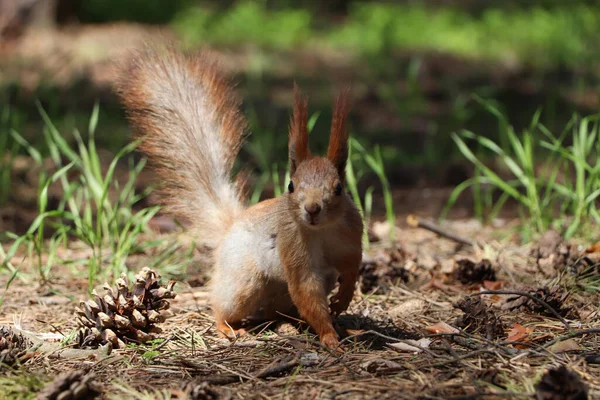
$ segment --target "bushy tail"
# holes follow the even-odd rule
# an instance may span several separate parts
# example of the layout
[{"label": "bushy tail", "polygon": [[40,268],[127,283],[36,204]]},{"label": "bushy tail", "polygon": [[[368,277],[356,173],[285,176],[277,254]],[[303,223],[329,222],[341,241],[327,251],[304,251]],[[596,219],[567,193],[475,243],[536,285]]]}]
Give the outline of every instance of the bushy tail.
[{"label": "bushy tail", "polygon": [[170,46],[148,46],[143,50],[135,53],[122,71],[116,87],[135,132],[136,138],[142,140],[140,148],[148,157],[160,178],[162,201],[170,213],[177,217],[189,220],[195,233],[199,244],[214,248],[219,243],[227,228],[244,209],[239,186],[232,182],[231,170],[242,143],[246,127],[245,121],[239,110],[239,102],[213,60],[205,53],[192,56],[184,55]]}]

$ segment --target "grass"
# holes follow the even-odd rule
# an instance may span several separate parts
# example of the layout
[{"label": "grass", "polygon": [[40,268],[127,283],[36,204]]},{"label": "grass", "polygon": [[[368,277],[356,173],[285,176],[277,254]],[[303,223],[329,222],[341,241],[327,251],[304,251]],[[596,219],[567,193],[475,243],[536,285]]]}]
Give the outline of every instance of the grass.
[{"label": "grass", "polygon": [[600,293],[600,275],[597,264],[584,270],[575,276],[574,283],[569,286],[574,287],[581,288],[585,291],[592,293]]},{"label": "grass", "polygon": [[533,6],[526,9],[506,10],[488,7],[478,17],[451,7],[438,7],[430,9],[424,7],[374,3],[376,4],[355,4],[348,22],[330,36],[332,43],[337,46],[357,49],[366,54],[381,54],[395,48],[440,51],[469,57],[495,60],[502,59],[515,59],[540,65],[580,63],[593,57],[595,44],[593,39],[597,33],[597,23],[600,18],[600,13],[593,7],[579,4],[560,8],[547,8]]},{"label": "grass", "polygon": [[46,383],[44,379],[36,374],[25,371],[17,371],[17,372],[5,374],[0,378],[0,385],[3,388],[2,393],[2,398],[9,399],[23,400],[28,399],[34,399],[36,392],[42,389]]},{"label": "grass", "polygon": [[[155,206],[136,210],[136,204],[147,195],[150,189],[136,194],[135,183],[146,161],[134,162],[131,154],[138,143],[131,143],[120,150],[106,168],[101,161],[95,143],[95,133],[98,122],[99,108],[95,106],[89,121],[87,141],[76,129],[73,133],[76,143],[75,147],[70,146],[62,133],[58,131],[42,108],[38,104],[40,113],[46,124],[43,133],[48,152],[57,170],[49,175],[45,168],[40,168],[39,186],[37,195],[38,215],[24,235],[20,236],[9,235],[14,241],[7,251],[2,250],[3,267],[11,274],[6,289],[15,277],[22,275],[12,261],[24,249],[26,258],[34,264],[40,285],[51,281],[53,265],[59,264],[82,265],[87,276],[90,292],[99,279],[108,279],[128,270],[126,263],[130,255],[138,252],[159,250],[156,259],[172,272],[182,273],[191,255],[190,251],[181,253],[180,248],[163,240],[145,241],[139,236],[148,229],[148,222],[160,209]],[[83,242],[90,251],[90,256],[79,260],[61,259],[72,240]],[[43,158],[40,151],[32,146],[15,131],[11,131],[15,142],[27,149],[33,161],[39,165],[43,165]],[[55,209],[48,209],[50,185],[60,185],[63,194]],[[126,179],[118,180],[115,174],[118,164],[128,162]]]},{"label": "grass", "polygon": [[562,65],[578,65],[598,58],[597,36],[599,32],[600,12],[596,7],[582,4],[548,7],[537,5],[517,9],[487,7],[478,16],[457,8],[440,6],[428,8],[424,6],[373,2],[352,4],[348,17],[340,23],[333,23],[301,9],[287,8],[272,9],[259,1],[240,1],[221,11],[199,6],[185,8],[175,16],[171,24],[187,43],[194,44],[207,42],[227,46],[251,45],[265,48],[284,49],[325,46],[332,48],[348,49],[371,57],[378,55],[387,57],[393,49],[407,49],[444,52],[477,59],[517,61],[541,66]]},{"label": "grass", "polygon": [[346,172],[347,186],[354,202],[358,208],[363,218],[364,224],[363,241],[363,246],[367,249],[369,245],[368,230],[370,224],[372,208],[372,195],[374,190],[374,186],[369,186],[364,193],[364,197],[362,200],[359,193],[358,186],[359,181],[364,171],[363,168],[355,172],[355,169],[353,161],[353,146],[349,146],[349,161],[346,167]]},{"label": "grass", "polygon": [[[489,101],[477,98],[480,103],[499,120],[501,143],[497,143],[487,138],[466,130],[451,135],[463,156],[476,167],[477,174],[456,187],[449,198],[443,217],[465,189],[473,188],[476,209],[489,210],[488,218],[494,218],[510,198],[519,205],[525,220],[523,225],[527,238],[532,233],[541,233],[551,227],[561,230],[567,239],[584,232],[591,222],[600,223],[600,215],[597,209],[597,200],[600,195],[600,142],[598,138],[598,123],[600,116],[594,115],[583,118],[574,116],[560,135],[555,135],[539,122],[541,110],[533,116],[529,127],[518,135],[500,111]],[[490,155],[498,161],[499,166],[495,169],[483,162],[482,154]],[[468,143],[475,143],[481,154],[477,156]],[[500,193],[496,200],[491,196]]]},{"label": "grass", "polygon": [[[271,184],[276,197],[285,191],[289,180],[289,168],[285,170],[283,182],[281,179],[281,167],[287,159],[287,135],[277,132],[273,126],[265,126],[260,120],[253,108],[249,108],[248,113],[248,119],[250,124],[252,134],[248,141],[245,143],[244,150],[250,157],[258,172],[257,177],[253,185],[250,195],[250,205],[259,202],[266,188]],[[312,115],[308,125],[309,132],[311,132],[318,117],[318,113]]]},{"label": "grass", "polygon": [[[453,109],[443,116],[430,115],[433,104],[420,86],[419,76],[428,75],[427,71],[421,71],[421,55],[425,53],[444,53],[472,59],[524,66],[525,70],[532,66],[533,74],[541,79],[548,70],[559,71],[564,67],[578,75],[580,82],[571,84],[580,89],[596,84],[595,79],[585,72],[598,58],[599,51],[596,38],[599,33],[600,11],[595,7],[579,3],[566,6],[543,4],[519,8],[501,7],[483,7],[481,13],[472,13],[460,7],[437,6],[428,8],[417,4],[400,4],[377,2],[357,2],[352,4],[348,15],[333,21],[331,16],[312,14],[304,9],[283,6],[273,7],[271,3],[258,1],[241,1],[224,8],[208,8],[204,5],[185,8],[172,20],[172,25],[186,43],[195,46],[208,43],[224,47],[248,47],[279,51],[303,49],[308,53],[326,54],[335,49],[367,60],[358,72],[375,91],[382,104],[408,126],[417,115],[426,122],[424,135],[409,135],[423,151],[408,151],[389,139],[392,132],[374,131],[373,138],[362,138],[363,143],[381,141],[383,157],[388,165],[424,167],[433,174],[441,160],[448,161],[449,156],[455,161],[461,157],[448,132],[471,123],[484,123],[477,118],[482,115],[470,113],[469,91],[477,91],[486,96],[504,96],[502,87],[477,85],[473,88],[463,89],[469,83],[444,80],[438,82]],[[259,168],[263,171],[269,170],[269,177],[262,177],[256,184],[261,187],[252,200],[257,202],[259,194],[272,178],[274,169],[283,169],[285,160]],[[545,116],[547,123],[567,117],[570,111],[554,110],[547,104]],[[513,121],[530,112],[514,106],[510,110]],[[408,64],[393,55],[400,52],[414,54]],[[556,93],[545,93],[548,103],[561,100]],[[258,70],[276,66],[277,62],[261,61]],[[400,90],[395,82],[399,76],[405,77],[406,87]],[[258,58],[268,59],[268,52],[258,51]]]},{"label": "grass", "polygon": [[14,158],[20,148],[18,142],[10,140],[10,127],[13,122],[11,119],[11,112],[9,107],[4,107],[0,116],[0,206],[6,203],[10,195],[12,180],[11,174]]},{"label": "grass", "polygon": [[[359,197],[358,184],[360,178],[370,173],[374,173],[378,178],[380,182],[384,200],[387,221],[391,228],[396,225],[396,221],[390,184],[385,171],[384,162],[381,153],[380,147],[376,145],[371,151],[367,150],[356,138],[350,137],[350,148],[351,150],[347,167],[348,186],[354,201],[361,212],[365,221],[365,232],[363,242],[368,247],[368,239],[366,231],[369,227],[371,216],[374,187],[371,186],[366,189],[363,200]],[[390,229],[389,234],[389,239],[393,241],[394,237],[394,229]]]},{"label": "grass", "polygon": [[173,26],[187,44],[196,44],[208,41],[215,44],[224,45],[235,45],[250,43],[266,48],[287,49],[307,42],[311,37],[311,14],[304,10],[287,9],[281,10],[267,10],[264,5],[257,1],[240,1],[221,12],[202,7],[193,7],[182,11],[173,19]]},{"label": "grass", "polygon": [[[73,131],[77,144],[77,149],[71,148],[40,106],[40,112],[46,124],[45,135],[51,157],[57,166],[62,166],[64,158],[70,161],[69,166],[75,166],[79,175],[79,180],[69,180],[64,175],[59,178],[65,195],[59,209],[74,227],[74,234],[93,250],[88,266],[90,288],[103,268],[105,246],[109,257],[110,269],[115,277],[125,270],[124,264],[127,256],[135,245],[136,239],[152,216],[159,210],[155,207],[148,208],[134,214],[133,207],[146,193],[136,194],[134,190],[135,181],[145,162],[141,162],[136,165],[130,165],[129,178],[122,188],[115,179],[114,172],[120,159],[131,153],[136,148],[136,142],[126,146],[118,153],[110,164],[105,174],[102,170],[102,166],[96,149],[94,136],[98,120],[98,106],[96,106],[90,118],[88,132],[89,138],[86,144],[77,130]],[[111,189],[116,190],[119,194],[116,201],[112,202],[107,198]],[[44,204],[46,192],[40,191],[39,202]]]}]

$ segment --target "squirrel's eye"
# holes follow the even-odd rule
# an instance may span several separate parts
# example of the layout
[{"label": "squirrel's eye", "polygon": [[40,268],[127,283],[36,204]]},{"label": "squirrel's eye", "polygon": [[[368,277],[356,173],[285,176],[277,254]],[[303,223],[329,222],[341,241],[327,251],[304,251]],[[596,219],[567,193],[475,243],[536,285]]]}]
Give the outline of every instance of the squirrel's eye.
[{"label": "squirrel's eye", "polygon": [[288,186],[288,190],[291,194],[292,193],[294,192],[294,185],[292,181],[290,181]]},{"label": "squirrel's eye", "polygon": [[340,195],[342,194],[342,190],[343,190],[341,183],[338,183],[335,188],[335,194],[339,196]]}]

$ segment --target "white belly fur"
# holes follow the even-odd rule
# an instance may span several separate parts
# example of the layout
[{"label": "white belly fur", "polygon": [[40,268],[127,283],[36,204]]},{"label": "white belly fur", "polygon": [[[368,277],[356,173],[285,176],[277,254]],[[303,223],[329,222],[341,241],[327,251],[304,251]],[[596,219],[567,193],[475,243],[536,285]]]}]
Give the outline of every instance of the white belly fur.
[{"label": "white belly fur", "polygon": [[[242,220],[234,223],[216,253],[216,260],[215,271],[212,281],[212,299],[225,314],[233,313],[240,298],[247,298],[251,304],[244,304],[244,308],[250,309],[254,312],[247,318],[268,318],[264,311],[272,309],[274,304],[279,304],[282,312],[289,312],[293,307],[288,291],[283,269],[277,249],[274,223],[267,218],[263,218],[260,224]],[[251,296],[244,296],[250,287],[252,291]]]},{"label": "white belly fur", "polygon": [[[226,315],[233,315],[238,307],[248,310],[247,319],[269,319],[277,317],[275,310],[286,315],[295,315],[295,309],[289,294],[284,271],[276,245],[276,226],[274,218],[265,215],[258,223],[247,220],[240,220],[233,224],[216,253],[215,269],[212,281],[212,302]],[[337,279],[337,271],[331,266],[324,265],[323,248],[326,244],[322,235],[316,235],[309,245],[314,260],[322,260],[313,265],[314,272],[326,282],[325,286],[329,293],[333,288]],[[245,299],[245,305],[238,304],[241,298]],[[249,287],[252,292],[248,295]]]}]

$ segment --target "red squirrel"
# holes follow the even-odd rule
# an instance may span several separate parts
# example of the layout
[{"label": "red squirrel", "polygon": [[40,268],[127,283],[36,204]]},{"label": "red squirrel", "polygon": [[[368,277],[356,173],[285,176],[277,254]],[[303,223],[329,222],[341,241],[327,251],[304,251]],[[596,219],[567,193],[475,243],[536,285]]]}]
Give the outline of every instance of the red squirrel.
[{"label": "red squirrel", "polygon": [[[352,299],[361,261],[363,223],[360,213],[345,190],[345,168],[348,155],[348,131],[346,125],[349,108],[348,91],[342,91],[335,102],[328,149],[326,157],[314,156],[310,153],[307,126],[308,102],[295,85],[293,111],[289,131],[290,182],[286,194],[246,207],[239,180],[232,180],[232,167],[245,137],[246,123],[239,109],[240,102],[208,53],[186,56],[171,46],[149,46],[133,55],[120,76],[116,88],[137,138],[141,140],[140,150],[149,158],[162,184],[162,201],[170,213],[191,222],[191,231],[199,244],[211,249],[215,267],[211,282],[211,301],[218,331],[225,336],[243,333],[242,324],[247,319],[269,320],[299,314],[319,335],[321,343],[330,348],[338,347],[339,339],[331,317],[346,310]],[[328,304],[328,296],[338,281],[340,286]]]}]

